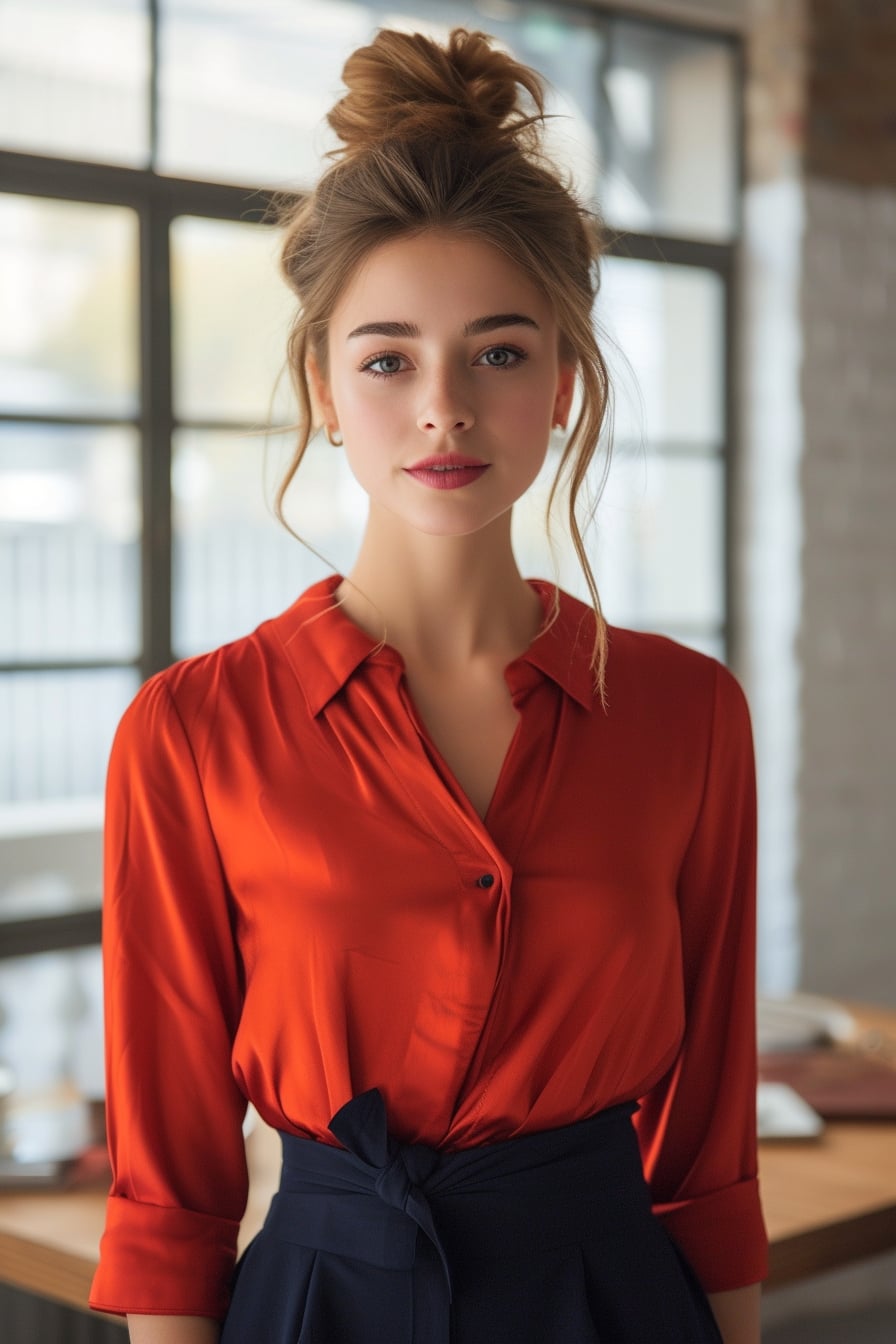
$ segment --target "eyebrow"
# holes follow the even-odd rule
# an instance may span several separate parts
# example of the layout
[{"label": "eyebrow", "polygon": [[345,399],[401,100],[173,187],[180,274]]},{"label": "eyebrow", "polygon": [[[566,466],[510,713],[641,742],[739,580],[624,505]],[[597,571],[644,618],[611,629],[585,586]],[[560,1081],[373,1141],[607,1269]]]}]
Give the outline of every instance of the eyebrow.
[{"label": "eyebrow", "polygon": [[[516,313],[505,313],[486,316],[474,319],[466,324],[463,333],[465,337],[480,335],[509,326],[525,326],[536,330],[540,329],[537,322],[529,316]],[[419,338],[421,334],[420,329],[416,324],[394,321],[364,323],[350,332],[347,339],[370,335],[377,335],[392,338]]]}]

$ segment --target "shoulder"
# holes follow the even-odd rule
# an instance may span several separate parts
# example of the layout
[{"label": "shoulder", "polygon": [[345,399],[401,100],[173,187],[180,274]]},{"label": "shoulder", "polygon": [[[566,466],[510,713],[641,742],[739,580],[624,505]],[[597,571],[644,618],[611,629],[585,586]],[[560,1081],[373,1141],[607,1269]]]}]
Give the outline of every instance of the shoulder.
[{"label": "shoulder", "polygon": [[165,738],[175,749],[191,749],[200,767],[212,756],[226,755],[228,742],[234,756],[240,745],[257,741],[270,731],[279,733],[284,715],[295,723],[295,696],[304,672],[298,637],[307,626],[315,631],[318,646],[327,641],[326,622],[317,619],[330,602],[333,578],[311,586],[283,611],[261,622],[254,630],[214,649],[179,660],[150,677],[140,688],[119,724],[119,736],[129,736],[136,746]]},{"label": "shoulder", "polygon": [[259,689],[267,684],[265,668],[271,662],[273,638],[271,629],[280,618],[273,618],[248,634],[209,651],[179,660],[153,675],[140,687],[121,720],[119,731],[145,736],[165,732],[175,735],[179,732],[189,739],[207,737],[225,717],[238,713],[241,705],[248,707],[259,700]]},{"label": "shoulder", "polygon": [[607,677],[609,713],[612,718],[615,707],[624,721],[635,721],[654,745],[661,740],[665,751],[676,745],[690,760],[704,759],[708,770],[710,762],[749,763],[753,755],[753,735],[748,701],[741,684],[729,668],[718,659],[661,635],[613,627],[610,631],[610,648]]},{"label": "shoulder", "polygon": [[151,676],[143,683],[126,711],[125,719],[142,720],[172,716],[188,719],[193,717],[199,707],[213,697],[223,678],[227,678],[238,665],[245,650],[239,646],[247,646],[254,636],[249,636],[204,653],[181,659]]},{"label": "shoulder", "polygon": [[744,692],[738,680],[728,667],[715,657],[661,634],[610,625],[608,629],[609,649],[608,672],[618,681],[627,681],[665,696],[673,696],[677,701],[695,699],[702,700],[719,698],[726,703],[745,702]]},{"label": "shoulder", "polygon": [[[668,728],[674,724],[700,725],[708,731],[733,723],[739,731],[749,731],[749,710],[744,690],[733,672],[719,659],[662,634],[613,625],[607,625],[608,655],[606,672],[607,710],[610,719],[636,717],[640,723],[653,722]],[[589,605],[561,590],[560,605],[564,631],[577,642],[581,657],[592,649],[594,637],[594,615]]]},{"label": "shoulder", "polygon": [[216,693],[224,650],[220,650],[182,660],[155,674],[142,684],[119,722],[112,745],[111,770],[165,775],[180,763],[186,764],[196,756],[195,737],[209,736],[200,729],[204,720],[208,725],[215,713]]}]

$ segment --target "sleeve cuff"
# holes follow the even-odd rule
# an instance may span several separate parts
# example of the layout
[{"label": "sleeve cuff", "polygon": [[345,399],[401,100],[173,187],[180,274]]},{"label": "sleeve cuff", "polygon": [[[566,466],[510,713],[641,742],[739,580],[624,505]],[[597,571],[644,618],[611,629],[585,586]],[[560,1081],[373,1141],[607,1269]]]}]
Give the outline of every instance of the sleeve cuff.
[{"label": "sleeve cuff", "polygon": [[235,1260],[239,1222],[180,1208],[159,1207],[112,1195],[107,1206],[106,1228],[100,1244],[100,1263],[91,1287],[89,1305],[96,1310],[120,1314],[197,1315],[222,1320],[229,1304],[230,1284]]},{"label": "sleeve cuff", "polygon": [[706,1292],[720,1292],[742,1287],[764,1280],[768,1271],[768,1241],[759,1198],[758,1180],[754,1178],[692,1200],[654,1205],[654,1211],[685,1256]]}]

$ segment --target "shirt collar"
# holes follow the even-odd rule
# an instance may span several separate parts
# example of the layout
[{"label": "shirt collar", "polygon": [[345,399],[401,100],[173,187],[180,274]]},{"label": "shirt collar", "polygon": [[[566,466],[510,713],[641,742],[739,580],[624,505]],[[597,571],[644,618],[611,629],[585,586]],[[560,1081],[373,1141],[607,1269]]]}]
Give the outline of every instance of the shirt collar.
[{"label": "shirt collar", "polygon": [[[392,647],[377,643],[343,613],[334,596],[342,576],[333,574],[311,586],[292,606],[270,623],[294,669],[304,692],[310,714],[316,717],[368,658],[402,667],[401,657]],[[591,710],[594,700],[594,680],[590,664],[594,635],[594,617],[591,608],[544,580],[529,580],[542,599],[548,624],[521,656],[510,664],[507,672],[512,684],[527,665],[554,681],[584,708]]]},{"label": "shirt collar", "polygon": [[543,580],[528,580],[541,597],[548,625],[539,634],[519,660],[531,664],[553,680],[571,697],[588,710],[592,710],[596,693],[594,675],[591,665],[595,635],[595,616],[592,608],[554,585]]}]

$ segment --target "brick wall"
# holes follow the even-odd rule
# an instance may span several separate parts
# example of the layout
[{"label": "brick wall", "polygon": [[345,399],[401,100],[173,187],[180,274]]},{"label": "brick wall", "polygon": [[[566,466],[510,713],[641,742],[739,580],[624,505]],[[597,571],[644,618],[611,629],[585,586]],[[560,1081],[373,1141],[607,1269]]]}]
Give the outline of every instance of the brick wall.
[{"label": "brick wall", "polygon": [[763,984],[777,990],[794,983],[816,991],[896,1003],[896,879],[896,711],[896,359],[896,5],[874,0],[754,0],[748,43],[748,175],[744,256],[745,306],[741,515],[744,673],[756,720],[763,853],[760,862]]},{"label": "brick wall", "polygon": [[807,114],[804,163],[806,176],[874,188],[886,185],[896,187],[896,4],[891,0],[809,0]]},{"label": "brick wall", "polygon": [[803,685],[798,888],[802,899],[803,980],[824,990],[896,1004],[896,705],[896,191],[896,6],[883,0],[809,0],[804,174],[805,223],[801,295],[804,355],[800,388],[804,421],[802,476],[804,543],[802,559],[803,614],[798,646]]},{"label": "brick wall", "polygon": [[[739,497],[744,665],[742,670],[753,708],[760,782],[760,884],[763,984],[776,990],[796,985],[823,993],[896,1004],[896,497],[896,7],[891,0],[751,0],[748,60],[741,474]],[[763,1307],[766,1325],[896,1297],[896,1258],[890,1255],[769,1294]]]},{"label": "brick wall", "polygon": [[[801,380],[804,433],[801,473],[804,531],[802,562],[803,607],[798,649],[802,680],[798,889],[802,899],[802,979],[808,985],[845,996],[896,1003],[896,571],[896,189],[809,178],[805,182],[805,220],[801,296],[804,353]],[[896,114],[896,72],[892,102]]]}]

